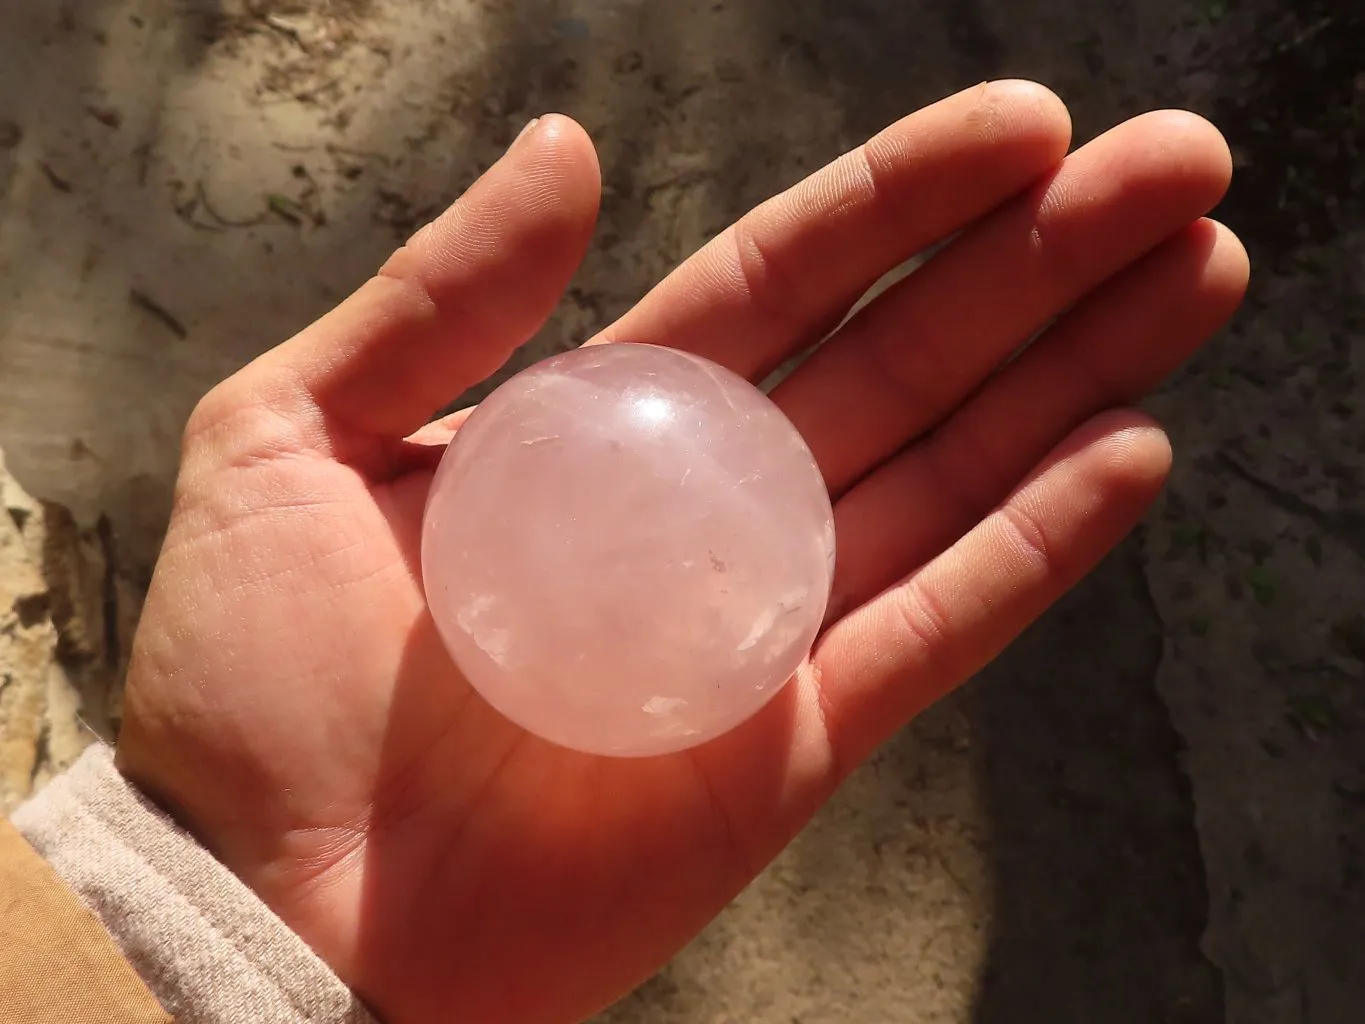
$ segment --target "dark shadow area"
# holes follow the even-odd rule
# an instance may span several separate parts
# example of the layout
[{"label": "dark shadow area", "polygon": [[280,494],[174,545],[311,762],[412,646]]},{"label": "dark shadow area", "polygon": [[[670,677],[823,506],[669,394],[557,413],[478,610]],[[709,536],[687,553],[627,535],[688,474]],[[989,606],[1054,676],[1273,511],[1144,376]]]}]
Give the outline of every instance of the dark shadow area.
[{"label": "dark shadow area", "polygon": [[1365,8],[1351,0],[1311,0],[1255,17],[1242,17],[1231,29],[1220,60],[1221,88],[1212,114],[1238,155],[1239,171],[1221,213],[1246,241],[1258,266],[1273,269],[1307,245],[1329,242],[1365,215],[1365,91],[1361,55],[1365,40]]},{"label": "dark shadow area", "polygon": [[975,1017],[980,1024],[1042,1024],[1055,1021],[1104,1021],[1108,1024],[1221,1022],[1224,1018],[1220,976],[1199,950],[1209,901],[1193,826],[1190,785],[1180,768],[1180,743],[1154,684],[1163,644],[1163,626],[1149,597],[1137,541],[1125,545],[967,690],[961,703],[984,750],[982,781],[991,828],[990,859],[996,887],[990,946]]}]

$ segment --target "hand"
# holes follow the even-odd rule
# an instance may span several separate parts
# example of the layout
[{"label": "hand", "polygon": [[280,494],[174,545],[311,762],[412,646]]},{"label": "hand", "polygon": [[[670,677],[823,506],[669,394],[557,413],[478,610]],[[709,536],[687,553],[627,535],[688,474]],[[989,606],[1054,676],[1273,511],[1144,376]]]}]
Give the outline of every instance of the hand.
[{"label": "hand", "polygon": [[1227,230],[1200,217],[1220,200],[1230,177],[1229,151],[1214,128],[1189,113],[1161,112],[1131,120],[1069,156],[1069,116],[1052,93],[1022,82],[977,87],[912,115],[747,216],[696,254],[594,342],[645,341],[697,351],[755,380],[828,333],[881,274],[955,232],[953,245],[851,319],[773,395],[810,443],[835,501],[839,553],[833,613],[807,665],[764,711],[731,734],[691,752],[645,761],[604,760],[556,748],[518,730],[476,697],[449,661],[426,613],[418,570],[419,522],[434,465],[461,416],[425,426],[431,412],[496,369],[550,312],[587,246],[598,206],[598,167],[586,134],[565,117],[544,117],[451,210],[420,232],[342,306],[211,391],[188,423],[175,509],[136,641],[118,766],[180,818],[388,1021],[576,1021],[631,989],[686,943],[789,841],[850,771],[910,718],[981,668],[1127,533],[1162,486],[1171,454],[1161,430],[1127,405],[1147,393],[1226,320],[1241,299],[1248,272],[1244,250]]}]

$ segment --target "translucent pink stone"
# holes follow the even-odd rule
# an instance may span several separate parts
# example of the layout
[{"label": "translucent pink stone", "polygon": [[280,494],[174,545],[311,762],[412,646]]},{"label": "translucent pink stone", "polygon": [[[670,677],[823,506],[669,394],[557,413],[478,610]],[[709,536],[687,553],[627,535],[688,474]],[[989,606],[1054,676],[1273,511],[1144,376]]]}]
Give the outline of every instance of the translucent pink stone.
[{"label": "translucent pink stone", "polygon": [[612,344],[582,348],[541,362],[507,381],[477,408],[446,451],[435,477],[423,526],[423,572],[429,608],[453,659],[476,690],[505,716],[549,741],[584,752],[621,756],[659,755],[703,743],[741,724],[775,695],[807,656],[826,608],[833,571],[834,539],[830,501],[809,449],[791,424],[761,390],[708,360],[657,346]]}]

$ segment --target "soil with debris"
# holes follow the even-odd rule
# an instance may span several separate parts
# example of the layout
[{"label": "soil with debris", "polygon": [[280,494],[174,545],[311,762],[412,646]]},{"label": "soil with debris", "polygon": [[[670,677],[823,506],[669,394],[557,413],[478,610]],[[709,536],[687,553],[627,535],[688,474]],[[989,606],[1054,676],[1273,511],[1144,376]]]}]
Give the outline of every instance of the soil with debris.
[{"label": "soil with debris", "polygon": [[806,0],[665,4],[631,0],[429,0],[399,5],[360,0],[57,0],[0,7],[0,444],[6,451],[0,536],[0,800],[9,807],[99,733],[117,729],[120,662],[168,512],[181,422],[208,386],[328,308],[489,165],[529,118],[554,108],[576,115],[600,145],[607,192],[595,247],[557,316],[507,371],[583,340],[733,217],[911,109],[988,76],[1025,75],[1051,84],[1072,106],[1080,139],[1152,106],[1183,105],[1212,116],[1233,142],[1239,178],[1220,215],[1245,236],[1258,270],[1241,318],[1150,404],[1172,431],[1179,460],[1168,495],[1140,533],[982,678],[915,724],[866,767],[778,862],[667,970],[603,1018],[609,1021],[1199,1022],[1353,1024],[1365,1016],[1365,423],[1362,393],[1365,245],[1365,9],[1353,0],[1171,0],[1105,5],[1049,0]]}]

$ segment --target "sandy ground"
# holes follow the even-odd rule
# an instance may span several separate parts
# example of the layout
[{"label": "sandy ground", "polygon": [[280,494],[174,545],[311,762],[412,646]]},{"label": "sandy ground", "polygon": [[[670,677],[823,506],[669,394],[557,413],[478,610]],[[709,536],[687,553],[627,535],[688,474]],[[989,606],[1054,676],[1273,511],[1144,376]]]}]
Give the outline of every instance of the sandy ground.
[{"label": "sandy ground", "polygon": [[[1356,375],[1365,359],[1365,191],[1360,151],[1365,100],[1365,11],[1354,0],[1108,3],[1073,0],[729,0],[693,4],[614,0],[331,0],[295,5],[270,0],[17,0],[0,4],[0,447],[23,489],[69,508],[86,530],[80,571],[54,583],[52,560],[31,562],[54,593],[100,594],[88,615],[125,620],[156,554],[184,416],[209,385],[309,321],[360,282],[406,233],[457,195],[533,115],[555,108],[578,116],[600,145],[608,192],[597,242],[561,311],[520,362],[579,342],[734,216],[911,109],[989,75],[1024,74],[1051,84],[1072,106],[1080,139],[1148,107],[1181,104],[1211,115],[1233,140],[1240,180],[1222,215],[1246,236],[1258,267],[1252,298],[1240,320],[1152,403],[1175,439],[1179,461],[1170,493],[1139,534],[983,677],[910,728],[861,772],[779,861],[665,972],[605,1017],[612,1022],[1198,1022],[1356,1024],[1365,1017],[1365,496],[1365,412]],[[71,709],[46,676],[27,690],[8,671],[0,688],[0,748],[26,786],[67,755]],[[31,666],[70,654],[72,617],[16,603],[0,659]],[[0,536],[7,580],[34,545]]]}]

